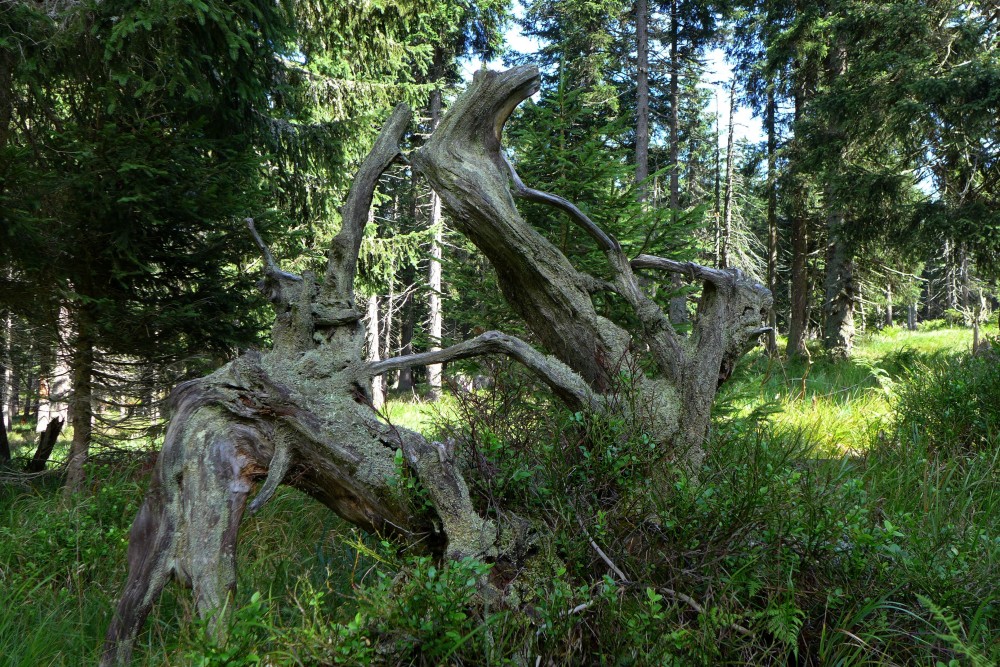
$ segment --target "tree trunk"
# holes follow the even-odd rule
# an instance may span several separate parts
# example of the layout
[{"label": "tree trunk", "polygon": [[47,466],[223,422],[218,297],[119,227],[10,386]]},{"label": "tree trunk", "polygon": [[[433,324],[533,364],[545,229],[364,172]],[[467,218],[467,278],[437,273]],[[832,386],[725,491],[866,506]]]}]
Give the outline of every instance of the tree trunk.
[{"label": "tree trunk", "polygon": [[[413,339],[416,317],[412,286],[414,277],[412,267],[405,267],[402,272],[403,282],[406,288],[400,307],[400,354],[405,356],[413,353]],[[396,382],[394,388],[402,392],[412,392],[414,385],[412,368],[407,367],[399,369]]]},{"label": "tree trunk", "polygon": [[40,374],[39,404],[36,431],[40,433],[45,431],[50,420],[58,418],[66,424],[68,413],[68,401],[70,393],[70,373],[67,363],[68,354],[65,343],[72,338],[66,307],[60,307],[53,328],[55,329],[51,344],[51,349],[44,351]]},{"label": "tree trunk", "polygon": [[839,211],[833,211],[828,214],[827,224],[829,237],[827,253],[824,307],[824,347],[836,356],[848,357],[852,349],[855,330],[853,312],[856,299],[852,257],[842,237],[844,221],[844,214]]},{"label": "tree trunk", "polygon": [[891,284],[887,283],[886,288],[886,310],[885,327],[893,327],[893,314],[892,289]]},{"label": "tree trunk", "polygon": [[[430,352],[441,350],[443,329],[442,294],[442,268],[441,264],[443,243],[443,223],[441,201],[437,192],[432,187],[430,195],[430,227],[433,231],[433,239],[431,245],[428,272],[429,306],[429,322]],[[427,398],[435,401],[441,396],[443,364],[429,364],[427,368],[429,390]],[[433,133],[438,126],[442,105],[441,90],[436,88],[430,95],[430,132]],[[435,62],[434,71],[437,79],[443,75],[443,55],[439,48],[435,53]]]},{"label": "tree trunk", "polygon": [[647,0],[636,0],[635,9],[637,56],[636,89],[637,93],[636,120],[635,178],[639,202],[645,201],[647,197],[645,181],[649,174],[649,77],[648,54],[649,49],[648,38],[648,9]]},{"label": "tree trunk", "polygon": [[11,314],[5,310],[0,318],[0,465],[10,461],[11,454],[8,436],[8,426],[11,422],[10,416],[10,381],[12,376],[11,361]]},{"label": "tree trunk", "polygon": [[32,473],[39,473],[44,471],[51,454],[61,432],[63,424],[63,419],[56,417],[47,422],[46,428],[39,436],[39,441],[35,452],[32,458],[25,467],[25,472]]},{"label": "tree trunk", "polygon": [[76,318],[75,337],[73,342],[71,362],[72,374],[72,393],[71,404],[73,434],[67,464],[67,477],[64,491],[67,498],[73,493],[81,489],[84,481],[84,466],[88,458],[92,431],[93,401],[94,348],[86,320],[86,313]]},{"label": "tree trunk", "polygon": [[[776,294],[778,252],[777,205],[777,175],[776,171],[777,141],[775,118],[776,102],[773,82],[769,82],[767,90],[766,116],[767,142],[767,224],[768,228],[767,249],[767,287],[772,294]],[[769,330],[766,339],[766,348],[772,357],[778,353],[777,338],[776,310],[772,304],[768,317]]]},{"label": "tree trunk", "polygon": [[907,310],[907,329],[910,331],[916,331],[917,327],[917,305],[914,303],[909,303]]},{"label": "tree trunk", "polygon": [[[379,331],[379,316],[378,295],[371,295],[367,301],[367,308],[365,320],[366,324],[366,360],[371,363],[379,361],[381,357],[379,351],[380,340]],[[377,376],[372,378],[371,385],[371,402],[374,410],[381,410],[385,400],[384,385],[384,376]]]},{"label": "tree trunk", "polygon": [[945,295],[945,310],[955,310],[958,306],[958,301],[956,285],[956,275],[954,257],[954,244],[947,239],[945,241],[943,255]]},{"label": "tree trunk", "polygon": [[11,357],[11,365],[9,373],[9,394],[7,398],[7,404],[8,408],[7,413],[8,424],[7,425],[8,433],[13,431],[14,423],[17,418],[20,406],[20,390],[21,376],[20,369],[14,365]]},{"label": "tree trunk", "polygon": [[26,375],[24,398],[24,405],[22,417],[22,421],[26,424],[31,421],[34,416],[37,419],[39,399],[38,396],[38,379],[29,371]]},{"label": "tree trunk", "polygon": [[[546,537],[524,530],[526,522],[499,507],[494,521],[475,512],[462,471],[452,447],[380,421],[370,407],[371,378],[396,370],[491,354],[506,355],[522,364],[572,410],[623,417],[626,408],[615,394],[626,368],[649,369],[631,376],[645,429],[670,458],[685,460],[692,475],[698,474],[715,391],[759,334],[771,294],[740,274],[643,255],[630,262],[619,244],[564,198],[525,187],[501,150],[501,130],[511,111],[539,87],[539,75],[534,67],[518,67],[502,73],[479,71],[423,147],[408,158],[438,193],[453,222],[493,263],[504,295],[549,355],[502,332],[488,332],[448,348],[373,362],[363,359],[365,331],[352,289],[365,220],[379,175],[399,154],[398,143],[410,116],[404,105],[397,107],[357,174],[343,209],[343,226],[332,244],[325,277],[291,276],[269,262],[267,285],[276,309],[272,349],[263,354],[248,352],[209,376],[180,385],[171,396],[173,414],[147,497],[130,533],[129,576],[108,634],[102,659],[104,666],[128,660],[134,639],[163,586],[173,577],[194,587],[197,612],[217,622],[216,611],[225,606],[236,582],[235,541],[243,510],[257,511],[283,482],[317,498],[349,522],[413,548],[452,558],[470,557],[504,563],[517,572],[540,549],[527,547]],[[511,195],[511,182],[518,196],[560,208],[603,249],[614,288],[639,324],[633,332],[597,314],[591,296],[595,277],[578,272],[563,254],[520,217]],[[690,340],[677,335],[660,308],[639,288],[635,269],[675,272],[701,283],[702,295]],[[415,476],[426,494],[410,494],[394,481],[405,471]],[[256,498],[246,506],[253,481],[264,478]],[[479,584],[493,596],[503,594],[485,581]]]},{"label": "tree trunk", "polygon": [[729,267],[729,247],[731,239],[732,209],[733,201],[733,183],[734,175],[733,164],[734,142],[734,127],[733,120],[734,116],[736,79],[734,75],[730,88],[729,120],[726,156],[726,177],[722,234],[720,246],[719,268],[725,268]]},{"label": "tree trunk", "polygon": [[798,213],[792,221],[791,307],[787,348],[785,353],[790,357],[806,353],[805,341],[808,313],[809,283],[806,263],[808,252],[808,221],[803,211]]},{"label": "tree trunk", "polygon": [[[386,356],[393,356],[393,334],[394,328],[393,319],[397,309],[396,302],[396,290],[397,268],[394,259],[389,274],[388,293],[385,300],[384,318],[382,322],[382,330],[383,340],[381,344]],[[393,203],[393,218],[398,221],[400,217],[399,212],[399,194],[397,191]],[[382,377],[383,394],[393,382],[388,374]]]},{"label": "tree trunk", "polygon": [[720,144],[721,140],[721,120],[718,90],[715,94],[716,109],[715,113],[714,170],[714,196],[713,219],[713,233],[714,238],[713,247],[714,261],[717,267],[721,264],[722,236],[722,211],[721,164],[722,160]]},{"label": "tree trunk", "polygon": [[[810,289],[807,262],[809,246],[808,229],[808,216],[805,186],[801,174],[795,173],[793,177],[795,181],[793,188],[791,239],[792,244],[791,287],[789,329],[786,354],[791,357],[807,353],[805,341],[808,324],[809,295]],[[800,83],[795,89],[795,121],[799,121],[804,110],[806,85]]]},{"label": "tree trunk", "polygon": [[[679,92],[680,60],[678,51],[679,41],[679,21],[678,0],[672,0],[670,12],[671,45],[670,56],[670,80],[669,85],[670,95],[669,148],[670,171],[669,176],[669,196],[672,224],[676,226],[679,216],[679,158],[680,124],[679,113],[680,99]],[[675,325],[688,323],[687,296],[681,293],[670,300],[668,313],[669,321]],[[682,282],[679,276],[671,276],[672,289],[676,292],[682,288]]]},{"label": "tree trunk", "polygon": [[970,271],[969,267],[968,254],[965,242],[960,242],[957,249],[958,261],[958,277],[960,301],[961,308],[967,319],[971,306]]},{"label": "tree trunk", "polygon": [[[432,190],[431,197],[431,216],[430,221],[433,231],[428,276],[429,300],[429,329],[428,333],[431,341],[430,350],[437,351],[441,349],[441,344],[443,331],[442,292],[442,274],[441,265],[443,241],[443,225],[441,211],[441,202],[439,196]],[[427,365],[427,370],[429,389],[427,399],[436,400],[440,397],[442,388],[442,373],[443,367],[440,363]]]},{"label": "tree trunk", "polygon": [[680,97],[679,93],[680,59],[678,50],[679,44],[679,13],[678,0],[671,0],[670,11],[670,38],[671,42],[670,51],[670,102],[671,108],[669,138],[670,181],[670,204],[675,220],[679,206],[679,140],[680,120],[679,115]]},{"label": "tree trunk", "polygon": [[[855,289],[853,273],[853,252],[845,236],[845,214],[839,201],[834,175],[840,168],[843,152],[841,147],[834,162],[826,168],[825,204],[827,209],[827,231],[828,241],[824,296],[824,347],[836,356],[848,357],[852,349],[854,333],[853,312],[855,300]],[[827,56],[826,73],[828,84],[832,85],[846,70],[847,56],[846,49],[839,39]],[[843,144],[843,130],[838,121],[832,120],[827,130],[830,141],[835,147]]]},{"label": "tree trunk", "polygon": [[[0,412],[0,465],[7,463],[11,460],[11,453],[8,436],[7,427],[7,419],[6,414]],[[4,396],[0,395],[0,400],[2,400]]]}]

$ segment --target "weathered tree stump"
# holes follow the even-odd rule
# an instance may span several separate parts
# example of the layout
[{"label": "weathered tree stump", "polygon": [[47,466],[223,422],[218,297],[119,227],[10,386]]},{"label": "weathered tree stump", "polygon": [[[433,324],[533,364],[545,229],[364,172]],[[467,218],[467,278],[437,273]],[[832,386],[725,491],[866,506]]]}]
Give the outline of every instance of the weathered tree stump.
[{"label": "weathered tree stump", "polygon": [[[641,419],[661,445],[683,453],[692,472],[700,466],[714,393],[740,357],[765,329],[760,326],[771,303],[770,292],[733,270],[724,271],[642,255],[629,261],[619,244],[565,199],[524,186],[501,150],[502,129],[512,110],[538,88],[538,72],[531,66],[501,72],[479,72],[424,146],[409,159],[438,192],[456,227],[473,241],[495,267],[503,293],[550,355],[508,335],[492,331],[444,350],[369,362],[364,357],[365,331],[353,287],[361,239],[378,177],[399,154],[398,144],[411,115],[404,105],[396,108],[359,171],[343,209],[343,226],[333,242],[324,280],[281,272],[264,247],[268,270],[263,285],[276,309],[272,350],[245,354],[209,376],[177,386],[171,397],[172,416],[149,491],[130,533],[128,579],[107,635],[102,665],[128,663],[134,640],[164,585],[172,578],[193,588],[198,612],[209,617],[224,605],[236,584],[236,534],[255,481],[264,480],[249,509],[255,512],[282,482],[308,493],[357,526],[453,558],[469,556],[491,561],[525,551],[521,526],[500,526],[476,513],[454,452],[449,447],[380,421],[370,405],[371,378],[388,371],[490,354],[505,355],[523,364],[572,409],[599,412],[629,409],[604,396],[622,368],[642,368],[636,361],[649,358],[656,372],[633,378],[645,407]],[[511,183],[517,195],[559,207],[589,232],[606,256],[614,279],[609,283],[577,271],[561,253],[519,215],[512,198]],[[662,310],[639,288],[633,268],[681,274],[704,284],[692,335],[677,335]],[[599,315],[590,297],[596,291],[610,292],[630,307],[641,327],[634,332]],[[406,496],[397,483],[396,450],[427,492],[431,508]]]}]

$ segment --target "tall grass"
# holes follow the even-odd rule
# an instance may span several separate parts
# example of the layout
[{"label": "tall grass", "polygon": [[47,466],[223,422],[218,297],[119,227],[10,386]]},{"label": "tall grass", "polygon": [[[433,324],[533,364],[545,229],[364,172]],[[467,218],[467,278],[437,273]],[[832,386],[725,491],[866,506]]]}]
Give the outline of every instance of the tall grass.
[{"label": "tall grass", "polygon": [[719,412],[744,416],[766,404],[771,405],[771,423],[781,431],[799,433],[814,446],[815,455],[831,457],[861,453],[867,449],[885,422],[890,420],[895,401],[895,391],[900,380],[913,370],[925,370],[944,359],[968,353],[972,342],[972,333],[964,329],[941,329],[911,332],[896,327],[859,337],[855,352],[849,360],[832,359],[821,352],[818,346],[810,345],[811,355],[790,360],[771,359],[759,349],[742,361],[730,383],[724,386],[718,400]]}]

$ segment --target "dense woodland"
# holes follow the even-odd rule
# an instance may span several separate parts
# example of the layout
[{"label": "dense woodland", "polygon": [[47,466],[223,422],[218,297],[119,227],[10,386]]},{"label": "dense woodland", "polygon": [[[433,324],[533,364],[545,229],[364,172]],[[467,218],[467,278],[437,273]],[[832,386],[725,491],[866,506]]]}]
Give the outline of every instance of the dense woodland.
[{"label": "dense woodland", "polygon": [[[1000,652],[1000,10],[991,0],[729,0],[417,0],[270,2],[255,0],[0,0],[0,665],[157,664],[200,665],[997,664]],[[240,485],[239,502],[217,518],[232,534],[215,555],[198,551],[195,518]],[[336,364],[334,385],[310,386],[292,360]],[[230,458],[212,458],[222,444],[195,445],[195,434],[243,433]],[[142,561],[162,557],[162,582],[136,589]],[[759,142],[733,120],[748,108],[762,128]]]}]

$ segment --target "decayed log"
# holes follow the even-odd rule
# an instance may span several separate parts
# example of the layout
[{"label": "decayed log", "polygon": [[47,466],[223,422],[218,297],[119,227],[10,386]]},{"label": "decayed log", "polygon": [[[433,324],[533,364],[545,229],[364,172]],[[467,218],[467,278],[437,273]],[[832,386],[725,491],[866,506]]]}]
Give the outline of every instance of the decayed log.
[{"label": "decayed log", "polygon": [[[454,452],[415,433],[382,423],[370,406],[370,379],[392,370],[489,354],[506,355],[526,366],[572,409],[597,412],[629,409],[604,396],[625,368],[641,368],[639,356],[649,355],[658,373],[634,376],[648,430],[663,446],[686,452],[692,473],[697,472],[716,388],[757,335],[771,295],[739,274],[641,256],[630,263],[619,243],[567,200],[525,186],[501,150],[502,128],[513,109],[539,87],[537,69],[525,66],[501,73],[480,71],[426,143],[409,158],[440,195],[456,227],[478,246],[495,268],[505,296],[550,355],[514,337],[492,331],[444,350],[368,362],[363,355],[365,332],[353,290],[361,238],[379,176],[399,154],[398,144],[411,115],[404,105],[396,108],[358,173],[342,212],[343,225],[332,244],[324,280],[283,272],[249,223],[266,259],[264,288],[276,310],[271,351],[245,354],[209,376],[180,385],[171,396],[171,419],[148,493],[130,533],[128,579],[106,639],[102,665],[127,663],[135,637],[164,585],[172,578],[193,588],[198,612],[209,617],[225,605],[236,581],[235,547],[239,525],[255,482],[263,482],[249,509],[258,510],[282,483],[302,489],[357,526],[448,557],[470,556],[490,560],[524,552],[524,529],[499,525],[476,514]],[[590,234],[607,258],[612,280],[609,284],[580,272],[516,211],[510,187],[520,196],[559,207]],[[678,336],[659,307],[640,289],[632,268],[657,269],[680,273],[703,282],[698,314],[691,336]],[[590,297],[595,289],[609,289],[631,307],[641,327],[634,332],[598,314]],[[415,474],[433,507],[407,496],[395,482],[399,474]],[[397,470],[396,451],[401,450],[407,471]]]}]

